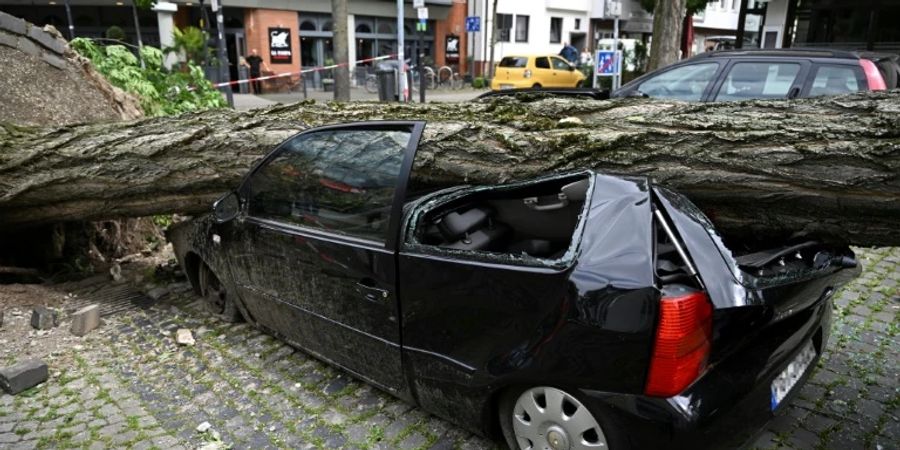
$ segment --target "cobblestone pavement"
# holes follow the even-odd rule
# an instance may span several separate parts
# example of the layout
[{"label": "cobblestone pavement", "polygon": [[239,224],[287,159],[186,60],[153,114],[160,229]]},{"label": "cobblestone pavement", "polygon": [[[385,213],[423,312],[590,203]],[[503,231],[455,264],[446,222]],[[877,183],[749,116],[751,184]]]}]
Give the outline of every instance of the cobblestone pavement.
[{"label": "cobblestone pavement", "polygon": [[[103,448],[168,449],[228,446],[235,448],[454,448],[477,449],[497,447],[497,443],[468,434],[449,423],[399,401],[244,324],[228,325],[209,318],[183,283],[148,310],[130,309],[107,317],[102,329],[74,342],[51,361],[51,380],[18,396],[0,395],[0,448]],[[834,333],[816,373],[784,416],[777,417],[749,448],[775,448],[896,449],[900,443],[898,341],[900,309],[900,248],[859,251],[865,268],[861,278],[837,294]],[[177,328],[191,328],[197,343],[194,347],[178,347],[173,339]],[[196,428],[205,421],[212,427],[203,433]]]}]

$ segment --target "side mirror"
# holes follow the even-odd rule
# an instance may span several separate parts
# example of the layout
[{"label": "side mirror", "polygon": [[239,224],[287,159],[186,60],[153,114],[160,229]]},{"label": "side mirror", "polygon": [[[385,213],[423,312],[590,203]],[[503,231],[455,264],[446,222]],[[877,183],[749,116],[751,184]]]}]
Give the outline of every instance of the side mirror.
[{"label": "side mirror", "polygon": [[232,220],[237,217],[240,211],[240,202],[237,194],[232,191],[219,198],[213,205],[213,216],[217,223],[224,223]]},{"label": "side mirror", "polygon": [[569,71],[575,71],[576,69],[576,67],[570,64],[569,67]]}]

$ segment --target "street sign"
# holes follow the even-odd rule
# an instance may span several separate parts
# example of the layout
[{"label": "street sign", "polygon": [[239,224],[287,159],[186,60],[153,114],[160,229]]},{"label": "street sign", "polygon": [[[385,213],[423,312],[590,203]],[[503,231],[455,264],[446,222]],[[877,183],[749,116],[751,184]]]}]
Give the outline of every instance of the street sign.
[{"label": "street sign", "polygon": [[425,7],[424,0],[413,0],[413,7],[418,9],[419,8],[423,8]]},{"label": "street sign", "polygon": [[601,76],[613,76],[618,74],[617,57],[618,52],[610,51],[598,51],[595,59],[596,63],[596,75]]},{"label": "street sign", "polygon": [[480,32],[480,16],[470,16],[466,18],[466,32]]},{"label": "street sign", "polygon": [[428,12],[428,8],[422,7],[417,9],[418,19],[423,20],[427,20],[429,17]]}]

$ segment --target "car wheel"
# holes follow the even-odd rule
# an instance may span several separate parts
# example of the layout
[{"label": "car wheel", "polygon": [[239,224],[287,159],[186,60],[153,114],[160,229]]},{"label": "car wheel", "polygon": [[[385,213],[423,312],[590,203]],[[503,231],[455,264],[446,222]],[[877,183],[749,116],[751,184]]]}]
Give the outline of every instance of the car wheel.
[{"label": "car wheel", "polygon": [[543,88],[542,87],[539,83],[535,83],[532,87],[532,88],[537,89]]},{"label": "car wheel", "polygon": [[575,88],[580,88],[584,87],[584,81],[580,81],[576,82]]},{"label": "car wheel", "polygon": [[501,427],[508,446],[512,449],[530,450],[545,449],[559,450],[570,449],[609,449],[620,450],[626,446],[613,442],[615,427],[602,427],[600,423],[609,423],[597,419],[579,399],[564,390],[547,386],[540,386],[522,390],[518,389],[507,391],[500,400],[499,410]]},{"label": "car wheel", "polygon": [[241,314],[237,309],[233,301],[229,296],[225,287],[212,270],[205,264],[201,264],[199,271],[199,281],[201,294],[205,300],[204,304],[209,311],[224,321],[230,323],[238,322],[242,320]]}]

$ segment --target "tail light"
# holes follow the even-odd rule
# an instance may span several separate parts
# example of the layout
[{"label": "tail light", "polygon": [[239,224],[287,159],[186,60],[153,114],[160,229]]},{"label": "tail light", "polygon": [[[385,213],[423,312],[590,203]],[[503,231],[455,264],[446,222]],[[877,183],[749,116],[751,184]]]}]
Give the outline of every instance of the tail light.
[{"label": "tail light", "polygon": [[712,331],[712,308],[706,294],[702,292],[695,292],[683,296],[662,298],[660,305],[659,324],[657,330],[645,393],[650,396],[671,397],[681,392],[698,378],[704,372],[709,353]]},{"label": "tail light", "polygon": [[530,69],[526,69],[524,72],[524,78],[528,79],[531,78],[532,74],[532,72]]},{"label": "tail light", "polygon": [[887,89],[885,81],[877,67],[877,66],[873,61],[866,59],[860,59],[859,63],[865,74],[869,90],[875,91],[878,90],[885,90]]}]

